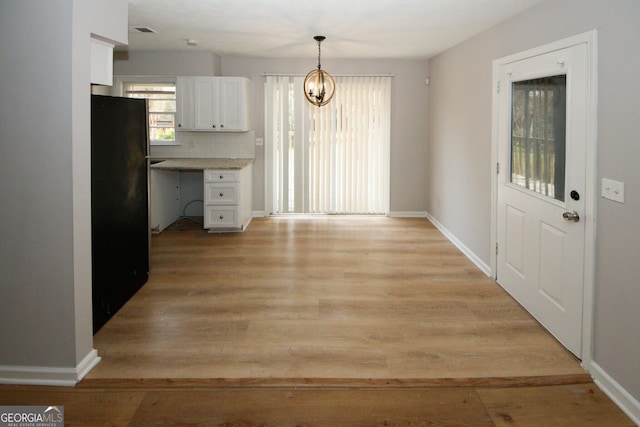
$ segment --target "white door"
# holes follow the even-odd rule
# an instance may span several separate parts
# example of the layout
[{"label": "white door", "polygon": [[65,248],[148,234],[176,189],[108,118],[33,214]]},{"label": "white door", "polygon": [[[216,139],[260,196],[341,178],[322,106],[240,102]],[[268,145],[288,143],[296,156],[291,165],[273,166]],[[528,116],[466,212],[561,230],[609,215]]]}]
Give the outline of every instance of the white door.
[{"label": "white door", "polygon": [[497,121],[499,169],[497,191],[497,281],[533,315],[568,349],[580,359],[582,346],[582,321],[585,243],[586,153],[588,93],[587,74],[587,44],[578,45],[499,65],[498,71],[498,114]]}]

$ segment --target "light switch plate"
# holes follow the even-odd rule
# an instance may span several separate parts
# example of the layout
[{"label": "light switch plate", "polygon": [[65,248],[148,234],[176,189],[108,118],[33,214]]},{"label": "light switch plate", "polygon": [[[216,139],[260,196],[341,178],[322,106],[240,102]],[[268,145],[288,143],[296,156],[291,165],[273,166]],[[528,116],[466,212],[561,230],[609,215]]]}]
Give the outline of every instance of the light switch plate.
[{"label": "light switch plate", "polygon": [[256,146],[262,146],[264,143],[263,138],[256,138]]},{"label": "light switch plate", "polygon": [[625,183],[605,178],[602,178],[602,197],[621,203],[624,203],[624,184]]}]

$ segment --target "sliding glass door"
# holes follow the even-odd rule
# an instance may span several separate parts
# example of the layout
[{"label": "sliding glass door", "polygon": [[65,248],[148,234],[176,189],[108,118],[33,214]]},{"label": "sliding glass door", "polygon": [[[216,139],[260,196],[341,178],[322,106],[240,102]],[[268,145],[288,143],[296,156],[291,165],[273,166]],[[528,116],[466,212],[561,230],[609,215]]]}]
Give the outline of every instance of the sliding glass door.
[{"label": "sliding glass door", "polygon": [[303,77],[293,76],[267,76],[265,91],[265,122],[267,183],[266,188],[267,212],[276,213],[387,214],[389,209],[390,95],[390,77],[368,76],[336,77],[336,95],[329,105],[321,107],[312,106],[305,101],[303,93]]}]

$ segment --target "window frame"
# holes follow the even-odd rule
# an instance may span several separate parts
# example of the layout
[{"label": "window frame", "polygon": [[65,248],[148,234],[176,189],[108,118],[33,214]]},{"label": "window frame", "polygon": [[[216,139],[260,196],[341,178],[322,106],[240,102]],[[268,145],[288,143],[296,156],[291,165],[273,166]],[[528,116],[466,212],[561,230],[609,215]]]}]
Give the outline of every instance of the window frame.
[{"label": "window frame", "polygon": [[[128,83],[170,83],[177,87],[177,77],[171,76],[132,76],[122,75],[120,76],[114,76],[114,94],[117,96],[126,97],[125,90],[125,85]],[[149,137],[149,142],[151,146],[177,146],[181,145],[177,138],[178,138],[177,128],[174,120],[174,140],[154,140]],[[176,112],[173,113],[175,118],[177,115],[177,88],[176,89]]]}]

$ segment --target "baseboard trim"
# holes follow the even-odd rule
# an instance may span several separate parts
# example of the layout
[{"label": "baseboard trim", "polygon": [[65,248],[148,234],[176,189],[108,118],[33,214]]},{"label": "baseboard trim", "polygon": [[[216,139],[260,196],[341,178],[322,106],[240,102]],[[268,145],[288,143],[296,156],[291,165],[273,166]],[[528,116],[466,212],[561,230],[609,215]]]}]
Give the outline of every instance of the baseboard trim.
[{"label": "baseboard trim", "polygon": [[77,376],[77,382],[83,379],[102,359],[99,357],[96,349],[92,349],[85,357],[76,368]]},{"label": "baseboard trim", "polygon": [[0,366],[0,384],[27,385],[62,386],[73,386],[79,381],[94,367],[98,364],[101,359],[97,355],[97,351],[94,349],[74,368],[41,367],[33,366]]},{"label": "baseboard trim", "polygon": [[430,214],[426,212],[426,218],[441,232],[468,258],[484,273],[491,278],[491,270],[489,266],[484,262],[472,251],[465,245],[453,234],[442,224],[437,220]]},{"label": "baseboard trim", "polygon": [[[427,211],[394,211],[388,213],[387,217],[406,218],[427,218]],[[305,215],[310,216],[326,216],[332,214],[275,214],[274,216],[296,216],[300,217]],[[256,218],[261,217],[265,217],[272,216],[264,211],[254,211],[252,216]]]},{"label": "baseboard trim", "polygon": [[596,363],[592,361],[590,364],[590,373],[592,374],[594,382],[609,398],[617,404],[625,414],[631,418],[634,423],[640,426],[640,403],[615,380],[608,374]]},{"label": "baseboard trim", "polygon": [[391,211],[393,212],[389,212],[388,216],[390,217],[403,218],[427,218],[427,214],[428,215],[426,211]]}]

